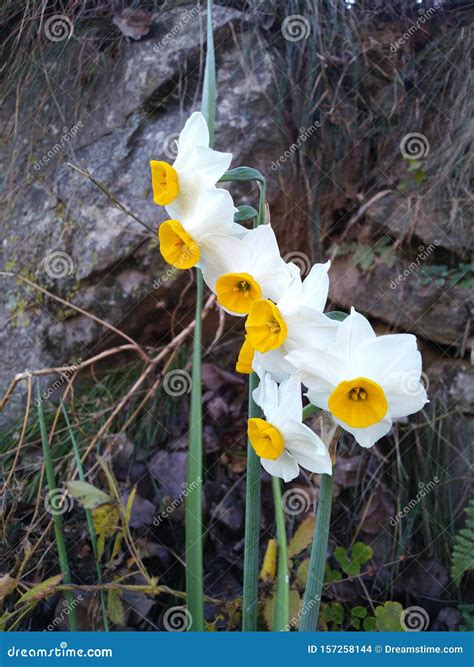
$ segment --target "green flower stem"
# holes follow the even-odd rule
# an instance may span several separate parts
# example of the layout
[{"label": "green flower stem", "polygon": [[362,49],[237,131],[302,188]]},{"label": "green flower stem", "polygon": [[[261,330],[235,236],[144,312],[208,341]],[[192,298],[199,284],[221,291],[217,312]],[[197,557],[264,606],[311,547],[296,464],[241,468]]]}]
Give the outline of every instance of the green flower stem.
[{"label": "green flower stem", "polygon": [[[190,631],[204,631],[203,543],[202,510],[203,459],[202,391],[201,381],[202,371],[202,320],[203,298],[203,273],[197,268],[196,273],[196,294],[195,325],[193,343],[192,383],[191,394],[189,441],[187,473],[187,487],[188,491],[185,501],[185,548],[187,608],[191,615]],[[216,108],[216,78],[214,44],[212,25],[212,0],[207,1],[207,48],[201,108],[209,129],[210,147],[214,146],[214,135]]]},{"label": "green flower stem", "polygon": [[[245,512],[245,535],[244,558],[243,593],[243,614],[242,631],[257,631],[258,601],[259,546],[261,474],[261,465],[259,459],[248,440],[247,447],[246,503]],[[259,417],[260,409],[253,400],[252,394],[258,383],[258,378],[254,372],[249,378],[248,418]]]},{"label": "green flower stem", "polygon": [[[92,548],[96,563],[97,580],[99,585],[103,585],[103,579],[97,544],[96,535],[93,522],[92,513],[89,509],[85,509],[86,517]],[[79,477],[80,481],[85,481],[85,477],[80,454],[72,427],[63,401],[60,401],[63,414],[71,441]],[[104,631],[109,631],[109,626],[106,609],[106,603],[104,591],[100,590],[99,594]]]},{"label": "green flower stem", "polygon": [[[245,514],[244,566],[243,587],[243,610],[242,631],[256,631],[258,616],[258,590],[259,556],[260,505],[261,483],[261,468],[259,459],[248,440],[247,447],[246,507]],[[255,170],[240,168],[240,173],[247,169],[247,177],[240,180],[258,180],[260,189],[259,210],[256,226],[264,223],[265,213],[266,187],[265,179]],[[248,418],[260,416],[261,412],[253,399],[253,390],[258,386],[258,377],[255,373],[251,373],[249,379]],[[228,173],[239,172],[238,168]]]},{"label": "green flower stem", "polygon": [[278,544],[277,561],[277,576],[276,591],[274,601],[274,606],[272,631],[289,631],[290,613],[290,601],[289,597],[290,593],[288,565],[288,554],[287,539],[285,523],[285,517],[283,509],[280,478],[272,477],[272,485],[275,509],[276,535]]},{"label": "green flower stem", "polygon": [[[57,491],[54,466],[51,455],[42,404],[39,381],[37,385],[38,407],[38,415],[46,476],[49,493],[52,494]],[[63,583],[67,584],[71,583],[70,571],[62,524],[62,519],[61,514],[57,512],[52,513],[53,518],[55,537]],[[68,622],[71,631],[77,631],[77,620],[76,611],[73,602],[73,597],[72,593],[65,593],[65,598],[69,607]]]},{"label": "green flower stem", "polygon": [[310,561],[302,609],[302,613],[299,631],[306,632],[317,630],[325,567],[326,560],[332,502],[334,466],[333,467],[333,475],[322,474],[321,479],[320,492]]}]

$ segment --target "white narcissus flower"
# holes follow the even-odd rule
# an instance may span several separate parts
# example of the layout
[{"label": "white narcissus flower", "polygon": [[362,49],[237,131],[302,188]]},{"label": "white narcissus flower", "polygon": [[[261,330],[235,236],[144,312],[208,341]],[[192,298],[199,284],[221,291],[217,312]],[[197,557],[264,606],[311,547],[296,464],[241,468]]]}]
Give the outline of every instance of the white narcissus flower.
[{"label": "white narcissus flower", "polygon": [[242,316],[247,314],[251,306],[257,299],[268,298],[277,301],[295,276],[299,269],[293,264],[288,264],[281,258],[275,234],[270,225],[265,224],[246,232],[241,238],[217,234],[208,238],[207,243],[212,261],[202,265],[204,281],[216,294],[218,303],[229,313]]},{"label": "white narcissus flower", "polygon": [[364,447],[370,447],[390,431],[393,419],[405,417],[418,411],[428,402],[426,392],[421,382],[421,356],[417,349],[416,337],[410,334],[397,334],[377,336],[366,318],[354,310],[339,326],[335,340],[324,352],[304,349],[292,351],[285,358],[299,372],[303,383],[308,389],[307,397],[316,406],[329,411],[341,427],[353,434],[357,442]]},{"label": "white narcissus flower", "polygon": [[325,349],[329,343],[335,340],[336,332],[340,323],[327,317],[323,312],[327,299],[329,287],[328,271],[330,266],[330,261],[324,264],[315,264],[303,282],[297,274],[276,304],[268,299],[258,299],[252,304],[245,324],[247,344],[256,351],[255,361],[274,376],[275,380],[280,381],[293,372],[292,366],[284,358],[290,351],[301,348]]},{"label": "white narcissus flower", "polygon": [[160,245],[160,252],[166,261],[178,269],[187,269],[197,265],[202,266],[207,263],[213,263],[213,246],[209,246],[207,242],[217,231],[223,235],[244,235],[247,230],[242,226],[234,222],[234,208],[232,198],[227,191],[215,188],[200,194],[192,211],[179,220],[168,220],[161,223],[158,230]]},{"label": "white narcissus flower", "polygon": [[282,478],[286,483],[299,476],[299,465],[311,472],[332,474],[332,467],[329,452],[320,438],[308,427],[302,423],[302,408],[301,383],[296,376],[290,377],[278,386],[268,373],[257,367],[261,381],[259,386],[254,392],[254,399],[262,409],[266,419],[252,418],[248,420],[248,434],[251,445],[260,458],[263,468],[271,475]]},{"label": "white narcissus flower", "polygon": [[157,205],[166,206],[167,211],[171,218],[179,220],[190,215],[200,194],[214,187],[230,165],[232,158],[232,154],[215,151],[209,147],[209,130],[205,119],[201,112],[193,112],[189,118],[179,136],[177,156],[172,166],[166,162],[153,160],[150,163],[152,175],[152,182],[154,201]]}]

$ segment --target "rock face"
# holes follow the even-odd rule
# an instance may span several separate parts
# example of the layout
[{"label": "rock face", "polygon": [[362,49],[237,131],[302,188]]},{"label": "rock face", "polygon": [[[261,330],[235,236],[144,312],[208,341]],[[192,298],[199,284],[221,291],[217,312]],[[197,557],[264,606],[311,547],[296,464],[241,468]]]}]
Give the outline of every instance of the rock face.
[{"label": "rock face", "polygon": [[[41,136],[25,123],[23,128],[33,146],[36,162],[21,167],[29,174],[2,224],[4,241],[0,268],[26,277],[33,282],[137,337],[148,327],[164,337],[169,329],[169,314],[179,298],[180,287],[189,279],[165,267],[153,236],[89,180],[69,166],[69,162],[90,173],[132,214],[155,230],[164,213],[152,203],[149,159],[174,160],[175,140],[188,115],[199,106],[203,67],[204,11],[181,8],[165,13],[145,39],[129,43],[113,71],[91,89],[83,88],[77,117],[70,119],[62,133],[52,126]],[[215,145],[234,152],[233,167],[249,163],[265,172],[272,157],[281,154],[281,132],[270,116],[272,77],[269,57],[263,53],[252,72],[241,66],[241,49],[250,39],[240,11],[216,7],[214,19],[218,74],[219,105]],[[1,277],[4,285],[0,298],[2,364],[0,376],[0,393],[16,373],[49,365],[63,365],[94,354],[112,340],[103,326],[13,277]],[[6,165],[12,153],[8,144],[0,161]],[[17,414],[17,406],[10,402],[10,413]],[[232,35],[238,34],[240,47]],[[277,192],[270,189],[270,200]]]}]

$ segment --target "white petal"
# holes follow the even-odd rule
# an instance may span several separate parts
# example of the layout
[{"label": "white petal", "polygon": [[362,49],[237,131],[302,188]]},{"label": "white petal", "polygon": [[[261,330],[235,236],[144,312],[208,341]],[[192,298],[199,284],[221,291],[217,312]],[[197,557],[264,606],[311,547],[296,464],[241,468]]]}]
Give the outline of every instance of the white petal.
[{"label": "white petal", "polygon": [[341,323],[331,319],[322,313],[304,306],[299,308],[292,314],[284,317],[288,330],[288,335],[284,345],[285,349],[289,352],[296,349],[305,349],[314,348],[318,350],[326,350],[330,344],[336,340],[337,330]]},{"label": "white petal", "polygon": [[[314,348],[305,349],[301,348],[290,352],[285,356],[285,360],[292,365],[297,372],[304,386],[310,389],[314,389],[331,393],[336,386],[344,379],[348,379],[346,371],[345,361],[336,356],[329,351],[318,350]],[[331,345],[329,349],[334,350],[336,345]]]},{"label": "white petal", "polygon": [[294,420],[301,423],[303,409],[302,404],[301,383],[298,377],[293,375],[281,383],[278,389],[278,395],[279,399],[277,420],[273,422],[277,425],[284,423],[288,420]]},{"label": "white petal", "polygon": [[345,379],[350,379],[357,376],[356,350],[359,345],[365,341],[375,338],[375,334],[370,324],[366,318],[352,308],[350,314],[340,325],[337,332],[336,341],[329,349],[333,354],[343,360],[346,367],[346,375]]},{"label": "white petal", "polygon": [[292,455],[298,464],[310,472],[332,474],[332,467],[329,452],[320,438],[308,427],[300,422],[289,420],[281,430],[285,440],[285,447]]},{"label": "white petal", "polygon": [[289,482],[294,479],[299,475],[299,466],[291,454],[286,451],[276,460],[261,459],[261,463],[263,467],[270,475],[282,478],[285,482]]},{"label": "white petal", "polygon": [[400,381],[384,386],[384,389],[389,408],[389,413],[392,418],[396,418],[405,417],[421,410],[428,401],[426,391],[421,383],[408,374],[405,379],[402,377]]},{"label": "white petal", "polygon": [[208,147],[209,145],[209,133],[207,123],[202,113],[200,112],[193,112],[186,122],[184,127],[179,136],[179,144],[181,149],[185,149],[187,145],[192,144],[200,145]]},{"label": "white petal", "polygon": [[330,260],[324,264],[315,264],[308,275],[303,282],[303,290],[301,304],[318,311],[322,312],[326,304],[329,288],[329,282],[328,271],[330,267]]},{"label": "white petal", "polygon": [[294,368],[284,359],[284,355],[281,348],[262,354],[255,351],[254,360],[254,371],[255,369],[255,364],[259,364],[266,372],[270,373],[273,378],[276,382],[281,382],[288,378],[292,374],[294,374]]},{"label": "white petal", "polygon": [[383,386],[387,382],[392,382],[399,378],[408,374],[414,379],[419,379],[421,372],[421,356],[417,349],[416,337],[410,334],[394,334],[390,335],[384,335],[361,343],[357,349],[356,358],[356,374],[365,376],[377,382]]},{"label": "white petal", "polygon": [[279,409],[279,399],[278,386],[269,373],[264,372],[259,374],[260,380],[259,386],[254,390],[253,395],[254,400],[262,409],[267,420],[273,424],[278,417]]},{"label": "white petal", "polygon": [[372,426],[364,428],[353,428],[341,421],[337,419],[334,420],[346,431],[354,435],[355,438],[359,445],[366,448],[371,447],[381,438],[387,434],[390,430],[392,425],[392,420],[387,414],[384,418]]},{"label": "white petal", "polygon": [[180,219],[181,224],[196,242],[200,243],[205,235],[210,234],[217,234],[232,235],[234,228],[234,222],[233,201],[229,192],[225,190],[216,188],[212,188],[200,194],[193,209],[192,214]]},{"label": "white petal", "polygon": [[206,283],[212,291],[215,291],[215,284],[218,278],[224,273],[247,272],[250,265],[250,254],[248,245],[244,243],[242,239],[233,236],[218,234],[213,234],[206,237],[206,246],[212,254],[212,263],[207,263],[203,268],[203,276]]}]

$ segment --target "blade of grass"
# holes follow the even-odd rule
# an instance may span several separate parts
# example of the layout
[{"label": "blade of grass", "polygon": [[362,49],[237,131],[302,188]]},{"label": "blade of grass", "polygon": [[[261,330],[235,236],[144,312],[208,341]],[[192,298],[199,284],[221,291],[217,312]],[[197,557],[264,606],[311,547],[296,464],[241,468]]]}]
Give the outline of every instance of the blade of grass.
[{"label": "blade of grass", "polygon": [[[187,478],[187,487],[188,491],[185,501],[185,543],[187,608],[191,616],[190,630],[199,631],[204,630],[203,575],[203,540],[202,517],[202,460],[203,456],[202,417],[202,389],[201,385],[202,365],[202,319],[203,297],[203,277],[201,271],[196,269],[196,294],[195,327],[194,331],[190,420]],[[214,45],[212,23],[212,0],[207,1],[207,48],[202,97],[202,112],[207,122],[211,148],[214,144],[214,132],[216,109],[216,79]]]},{"label": "blade of grass", "polygon": [[[78,472],[78,476],[81,481],[85,481],[84,472],[79,451],[74,433],[68,416],[66,408],[62,400],[60,402],[64,418],[66,423],[73,450]],[[101,567],[99,560],[98,550],[96,537],[91,510],[86,509],[86,518],[93,552],[96,563],[97,579],[99,585],[103,584],[103,579]],[[109,625],[106,610],[106,603],[104,591],[100,590],[99,594],[104,631],[109,631]]]},{"label": "blade of grass", "polygon": [[[44,415],[39,380],[37,383],[37,403],[38,415],[46,476],[49,491],[50,495],[57,491],[54,466],[49,445]],[[56,543],[61,573],[65,584],[71,584],[70,570],[63,531],[61,513],[53,511],[52,512]],[[77,631],[77,619],[75,607],[73,605],[73,594],[64,592],[65,598],[69,607],[68,621],[70,630]]]},{"label": "blade of grass", "polygon": [[277,578],[272,629],[274,631],[289,631],[290,613],[290,601],[289,596],[290,592],[288,566],[288,552],[285,519],[282,502],[281,487],[280,479],[276,477],[272,477],[272,485],[275,510],[276,534],[278,545],[277,568]]}]

